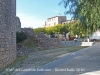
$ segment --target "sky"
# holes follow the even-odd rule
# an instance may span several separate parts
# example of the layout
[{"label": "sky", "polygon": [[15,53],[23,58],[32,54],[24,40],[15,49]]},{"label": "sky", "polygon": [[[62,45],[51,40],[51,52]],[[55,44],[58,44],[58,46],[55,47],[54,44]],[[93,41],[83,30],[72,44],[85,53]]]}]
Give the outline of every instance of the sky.
[{"label": "sky", "polygon": [[[45,23],[45,21],[48,20],[46,19],[54,16],[58,16],[60,12],[61,16],[64,16],[65,14],[64,13],[66,9],[65,9],[62,4],[60,7],[59,2],[62,0],[16,0],[16,14],[20,19],[21,23],[21,27],[23,28],[26,27],[30,27],[34,28],[43,27],[43,26]],[[70,15],[66,15],[67,19],[68,20],[72,19],[71,18],[71,16]]]}]

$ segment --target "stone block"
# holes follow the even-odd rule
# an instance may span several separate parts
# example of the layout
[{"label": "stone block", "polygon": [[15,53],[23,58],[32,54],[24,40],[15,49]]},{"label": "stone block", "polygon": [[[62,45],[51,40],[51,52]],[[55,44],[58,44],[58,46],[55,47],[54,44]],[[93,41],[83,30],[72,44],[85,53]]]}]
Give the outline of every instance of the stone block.
[{"label": "stone block", "polygon": [[7,55],[2,56],[5,58],[6,58],[9,56]]},{"label": "stone block", "polygon": [[59,40],[56,38],[50,38],[48,37],[43,33],[42,32],[38,34],[37,37],[38,41],[38,45],[41,47],[44,47],[44,49],[49,49],[57,47],[59,47]]},{"label": "stone block", "polygon": [[1,53],[3,50],[4,52],[4,48],[0,48]]}]

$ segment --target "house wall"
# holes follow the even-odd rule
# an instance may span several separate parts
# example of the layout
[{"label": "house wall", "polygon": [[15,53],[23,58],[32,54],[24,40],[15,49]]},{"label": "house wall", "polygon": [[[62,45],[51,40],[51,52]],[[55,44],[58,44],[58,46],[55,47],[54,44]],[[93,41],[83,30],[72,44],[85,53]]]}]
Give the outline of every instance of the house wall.
[{"label": "house wall", "polygon": [[63,21],[66,21],[66,16],[56,16],[54,17],[48,18],[44,26],[53,26],[58,24],[62,24]]},{"label": "house wall", "polygon": [[66,21],[66,16],[59,16],[58,19],[58,24],[62,24],[62,22]]},{"label": "house wall", "polygon": [[58,24],[58,17],[52,17],[54,18],[49,18],[47,21],[47,26],[53,26],[57,24]]}]

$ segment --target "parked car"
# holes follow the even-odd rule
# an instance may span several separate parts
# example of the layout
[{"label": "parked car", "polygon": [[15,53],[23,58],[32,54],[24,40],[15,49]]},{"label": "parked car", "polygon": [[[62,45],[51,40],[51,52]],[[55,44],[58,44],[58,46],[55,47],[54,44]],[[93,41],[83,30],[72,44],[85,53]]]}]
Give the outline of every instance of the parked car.
[{"label": "parked car", "polygon": [[81,39],[77,37],[73,40],[76,41],[81,41]]}]

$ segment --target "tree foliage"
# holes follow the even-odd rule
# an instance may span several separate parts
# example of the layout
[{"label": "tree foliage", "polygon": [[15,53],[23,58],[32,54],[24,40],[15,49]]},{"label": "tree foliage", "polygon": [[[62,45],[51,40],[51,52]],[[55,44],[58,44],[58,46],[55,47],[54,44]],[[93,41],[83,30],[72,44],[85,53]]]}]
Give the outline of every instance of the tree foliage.
[{"label": "tree foliage", "polygon": [[55,33],[62,34],[64,31],[65,33],[69,32],[67,29],[67,25],[61,24],[57,24],[59,25],[45,27],[41,28],[38,28],[34,29],[35,33],[37,33],[37,34],[41,32],[43,32],[47,34],[50,34],[51,35]]},{"label": "tree foliage", "polygon": [[86,31],[84,31],[85,29],[82,25],[82,23],[77,21],[73,22],[71,22],[67,24],[59,24],[54,26],[50,26],[41,28],[38,28],[34,29],[35,33],[37,33],[37,34],[41,32],[44,32],[45,34],[52,35],[56,33],[59,34],[64,34],[70,32],[70,33],[72,36],[79,35],[82,37],[86,36]]},{"label": "tree foliage", "polygon": [[46,28],[47,34],[58,33],[58,34],[62,34],[63,32],[67,33],[68,32],[67,27],[68,26],[63,24],[59,24],[54,26],[48,27]]},{"label": "tree foliage", "polygon": [[[65,14],[73,14],[73,16],[74,18],[82,23],[82,27],[84,28],[84,32],[85,31],[89,34],[90,34],[95,31],[99,29],[100,29],[100,8],[99,10],[100,6],[100,0],[63,0],[59,3],[62,4],[63,4],[66,9]],[[67,9],[68,8],[70,9]]]},{"label": "tree foliage", "polygon": [[19,43],[20,43],[26,39],[27,39],[27,34],[23,32],[16,32],[16,42]]},{"label": "tree foliage", "polygon": [[45,27],[40,27],[42,28],[35,28],[34,31],[36,34],[40,34],[38,33],[42,32],[46,33]]},{"label": "tree foliage", "polygon": [[82,25],[82,23],[78,22],[70,22],[68,26],[67,24],[67,27],[69,31],[72,36],[78,35],[82,37],[84,37],[86,32],[85,30],[84,32],[84,29]]}]

